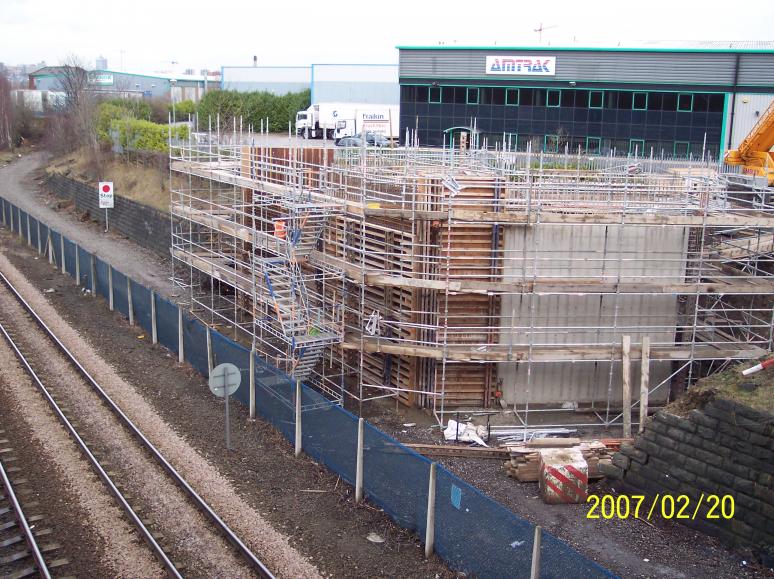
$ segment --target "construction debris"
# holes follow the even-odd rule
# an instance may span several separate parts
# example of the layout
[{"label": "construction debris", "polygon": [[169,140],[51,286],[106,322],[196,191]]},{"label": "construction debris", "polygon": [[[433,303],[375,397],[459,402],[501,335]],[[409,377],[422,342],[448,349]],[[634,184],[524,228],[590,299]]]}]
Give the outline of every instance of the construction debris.
[{"label": "construction debris", "polygon": [[[600,462],[610,463],[613,454],[620,443],[621,439],[613,439],[602,441],[580,441],[576,439],[538,439],[526,444],[510,444],[506,446],[511,458],[505,464],[505,468],[508,475],[522,482],[538,482],[540,477],[540,452],[549,447],[554,448],[567,448],[566,441],[578,441],[571,448],[579,450],[588,467],[587,473],[588,479],[596,479],[601,478],[605,475],[599,471]],[[535,444],[546,445],[539,448],[529,445]],[[548,445],[549,442],[554,444]]]},{"label": "construction debris", "polygon": [[449,419],[447,427],[443,432],[445,440],[460,442],[473,442],[485,447],[488,446],[483,440],[488,437],[487,428],[483,426],[477,426],[470,422],[464,423],[460,423],[452,419]]},{"label": "construction debris", "polygon": [[507,448],[495,448],[475,446],[459,445],[450,445],[416,444],[413,443],[404,445],[425,456],[459,457],[462,458],[476,458],[505,459],[509,458],[510,454]]}]

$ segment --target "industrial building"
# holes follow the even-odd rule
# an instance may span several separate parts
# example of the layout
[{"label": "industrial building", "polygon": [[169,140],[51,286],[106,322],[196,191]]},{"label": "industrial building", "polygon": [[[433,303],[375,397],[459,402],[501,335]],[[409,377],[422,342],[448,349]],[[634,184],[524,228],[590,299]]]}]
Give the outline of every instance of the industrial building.
[{"label": "industrial building", "polygon": [[735,42],[651,43],[628,47],[517,47],[399,46],[401,129],[415,131],[420,145],[441,146],[455,141],[461,131],[472,133],[477,140],[509,149],[554,152],[567,149],[587,153],[671,157],[718,158],[723,150],[737,146],[774,98],[774,41],[758,42]]},{"label": "industrial building", "polygon": [[237,126],[204,140],[209,144],[181,143],[171,149],[174,279],[195,315],[222,331],[246,338],[264,359],[342,403],[388,398],[430,409],[445,424],[444,414],[462,409],[503,408],[516,410],[526,425],[548,409],[570,420],[583,408],[595,423],[609,425],[621,420],[623,359],[632,360],[634,400],[642,387],[656,404],[669,400],[671,387],[682,387],[734,360],[756,359],[772,348],[771,302],[774,280],[769,271],[774,216],[758,192],[730,192],[707,162],[646,160],[633,167],[626,157],[409,147],[389,149],[273,148],[259,136],[241,135]]},{"label": "industrial building", "polygon": [[[203,75],[183,75],[155,73],[145,74],[97,69],[85,71],[88,90],[108,94],[123,96],[140,96],[148,98],[173,98],[177,102],[189,99],[197,102],[208,88],[208,78]],[[61,81],[64,67],[52,66],[42,68],[29,74],[29,89],[49,91],[62,91]]]},{"label": "industrial building", "polygon": [[306,90],[311,90],[311,104],[331,102],[381,104],[399,104],[398,64],[340,64],[320,63],[307,66],[226,66],[222,68],[221,89],[243,92],[264,91],[279,95]]}]

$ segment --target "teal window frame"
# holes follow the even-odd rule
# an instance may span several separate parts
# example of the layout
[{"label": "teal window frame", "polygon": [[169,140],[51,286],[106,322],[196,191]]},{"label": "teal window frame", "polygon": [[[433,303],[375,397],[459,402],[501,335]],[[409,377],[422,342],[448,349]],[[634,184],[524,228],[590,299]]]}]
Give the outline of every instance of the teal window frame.
[{"label": "teal window frame", "polygon": [[514,132],[505,132],[504,135],[507,140],[507,144],[508,144],[507,148],[512,151],[516,150],[518,145],[518,133]]},{"label": "teal window frame", "polygon": [[[673,156],[678,157],[677,149],[678,145],[685,145],[685,152],[684,157],[687,158],[690,153],[690,147],[691,143],[688,141],[675,141],[673,145]],[[681,154],[681,159],[683,156]]]},{"label": "teal window frame", "polygon": [[[506,106],[519,106],[520,100],[520,88],[506,88],[505,102]],[[516,95],[516,103],[509,103],[509,94],[515,93]]]},{"label": "teal window frame", "polygon": [[602,141],[601,137],[594,137],[586,136],[586,153],[591,155],[589,148],[589,144],[594,141],[597,145],[595,153],[600,155],[601,151],[601,141]]},{"label": "teal window frame", "polygon": [[[642,111],[648,109],[648,92],[636,91],[632,95],[632,110]],[[635,99],[636,95],[645,95],[645,104],[644,108],[640,108],[635,106]]]},{"label": "teal window frame", "polygon": [[[433,104],[442,104],[443,100],[442,99],[442,88],[444,87],[438,86],[436,87],[430,86],[428,92],[428,103]],[[434,88],[438,90],[438,101],[434,101],[432,98]]]},{"label": "teal window frame", "polygon": [[[562,89],[547,89],[546,94],[546,102],[545,106],[548,108],[559,108],[561,105],[561,95]],[[558,93],[558,104],[554,105],[549,104],[550,97],[551,93]]]},{"label": "teal window frame", "polygon": [[[694,93],[678,93],[677,100],[677,112],[692,112],[694,103]],[[680,101],[682,96],[690,96],[690,108],[684,109],[680,108]]]},{"label": "teal window frame", "polygon": [[[545,134],[544,137],[543,152],[549,152],[556,153],[560,150],[558,148],[559,146],[559,134]],[[551,150],[548,149],[547,145],[549,137],[555,139],[555,148]]]},{"label": "teal window frame", "polygon": [[[466,104],[479,104],[480,98],[480,87],[467,87],[466,92]],[[476,96],[475,101],[471,100],[471,92],[474,91]]]},{"label": "teal window frame", "polygon": [[[593,109],[604,109],[604,91],[600,90],[597,91],[592,89],[589,93],[589,103],[588,108]],[[599,106],[592,106],[592,95],[595,93],[599,93],[600,97],[600,102]]]},{"label": "teal window frame", "polygon": [[628,154],[632,156],[635,152],[635,143],[642,145],[638,149],[638,155],[642,156],[644,154],[645,144],[645,139],[629,139],[629,150]]}]

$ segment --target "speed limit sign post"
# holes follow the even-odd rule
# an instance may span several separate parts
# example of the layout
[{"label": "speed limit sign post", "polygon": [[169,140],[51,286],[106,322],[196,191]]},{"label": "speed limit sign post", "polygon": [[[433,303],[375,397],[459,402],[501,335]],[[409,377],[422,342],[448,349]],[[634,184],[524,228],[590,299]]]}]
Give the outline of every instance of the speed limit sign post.
[{"label": "speed limit sign post", "polygon": [[105,209],[106,233],[108,230],[108,209],[114,208],[114,195],[113,182],[100,182],[98,186],[98,192],[99,208]]}]

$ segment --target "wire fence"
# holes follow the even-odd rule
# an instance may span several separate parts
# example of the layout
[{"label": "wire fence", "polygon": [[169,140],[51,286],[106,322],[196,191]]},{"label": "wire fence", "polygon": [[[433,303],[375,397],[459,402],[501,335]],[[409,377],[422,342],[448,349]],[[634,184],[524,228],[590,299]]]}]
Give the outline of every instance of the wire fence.
[{"label": "wire fence", "polygon": [[[279,430],[288,440],[296,444],[296,384],[293,379],[246,348],[189,316],[175,304],[138,283],[0,196],[3,225],[83,287],[104,298],[110,306],[138,324],[159,343],[180,356],[204,376],[217,364],[228,362],[235,364],[242,372],[242,381],[234,396]],[[436,464],[434,480],[434,550],[454,569],[480,578],[526,577],[530,575],[535,527],[441,466]],[[431,461],[366,422],[363,429],[363,496],[382,509],[399,525],[426,539],[430,489]],[[326,466],[352,485],[356,484],[359,418],[303,384],[300,401],[303,451]],[[547,532],[543,532],[540,547],[540,577],[615,577],[611,573]]]}]

